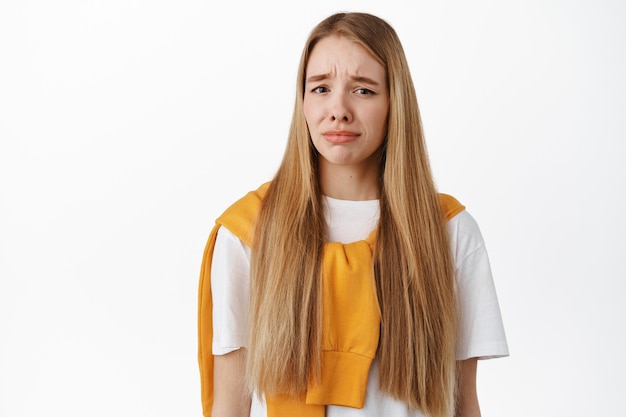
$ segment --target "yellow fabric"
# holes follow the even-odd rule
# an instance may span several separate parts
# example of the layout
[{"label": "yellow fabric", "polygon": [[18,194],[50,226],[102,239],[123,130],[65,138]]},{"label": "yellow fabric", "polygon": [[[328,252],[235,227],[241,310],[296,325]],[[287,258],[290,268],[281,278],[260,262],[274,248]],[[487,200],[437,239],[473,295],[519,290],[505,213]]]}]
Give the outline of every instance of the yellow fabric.
[{"label": "yellow fabric", "polygon": [[[380,314],[372,273],[372,253],[374,242],[374,232],[366,240],[345,244],[335,242],[325,243],[322,276],[323,310],[322,345],[322,368],[321,379],[318,384],[310,383],[305,396],[296,400],[283,396],[266,398],[268,417],[324,417],[326,405],[339,405],[357,408],[363,408],[369,370],[377,350],[380,328]],[[203,413],[205,417],[210,417],[213,401],[212,309],[212,301],[210,285],[210,273],[213,250],[219,227],[226,227],[247,245],[251,246],[254,222],[269,183],[265,183],[257,190],[249,193],[230,207],[217,220],[206,245],[200,276],[198,321],[199,329],[199,362],[201,377]],[[465,208],[458,201],[449,195],[439,194],[444,218],[448,220]]]},{"label": "yellow fabric", "polygon": [[359,241],[350,244],[328,243],[324,246],[322,277],[323,318],[322,327],[322,364],[321,381],[318,385],[310,384],[307,391],[306,404],[333,404],[359,408],[363,407],[369,369],[377,350],[380,328],[380,314],[372,272],[372,246],[367,241]]}]

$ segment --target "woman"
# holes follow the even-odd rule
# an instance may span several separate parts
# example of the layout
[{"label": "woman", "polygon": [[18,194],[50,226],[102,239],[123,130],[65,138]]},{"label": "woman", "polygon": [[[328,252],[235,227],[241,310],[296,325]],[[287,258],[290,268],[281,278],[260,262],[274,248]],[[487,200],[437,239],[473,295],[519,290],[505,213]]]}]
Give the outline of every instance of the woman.
[{"label": "woman", "polygon": [[305,46],[299,67],[296,100],[285,156],[274,179],[235,203],[219,218],[207,244],[201,273],[199,311],[199,355],[205,416],[395,416],[480,416],[475,384],[477,359],[508,355],[507,347],[488,261],[478,227],[459,201],[436,192],[429,166],[415,92],[402,47],[393,29],[384,21],[367,13],[339,13],[324,20],[313,30]]}]

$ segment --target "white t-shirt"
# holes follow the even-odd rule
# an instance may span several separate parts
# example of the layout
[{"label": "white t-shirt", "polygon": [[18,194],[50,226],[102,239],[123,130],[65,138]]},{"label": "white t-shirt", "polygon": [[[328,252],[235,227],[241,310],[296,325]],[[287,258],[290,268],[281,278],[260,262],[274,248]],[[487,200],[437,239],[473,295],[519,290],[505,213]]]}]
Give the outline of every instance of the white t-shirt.
[{"label": "white t-shirt", "polygon": [[[508,356],[508,348],[487,253],[478,225],[467,211],[462,211],[446,223],[455,267],[457,297],[459,304],[459,322],[460,330],[456,354],[458,360],[476,357],[482,359]],[[222,355],[247,346],[250,249],[226,228],[219,228],[215,246],[211,271],[211,286],[213,302],[213,355]],[[379,217],[379,200],[359,201],[338,200],[324,196],[324,205],[329,241],[347,243],[365,239],[376,227]],[[378,387],[378,361],[375,357],[369,373],[365,403],[362,409],[337,406],[326,406],[326,417],[374,417],[383,416],[406,417],[423,417],[419,410],[410,410],[405,404],[382,393]],[[263,398],[254,395],[251,408],[251,417],[267,417]]]}]

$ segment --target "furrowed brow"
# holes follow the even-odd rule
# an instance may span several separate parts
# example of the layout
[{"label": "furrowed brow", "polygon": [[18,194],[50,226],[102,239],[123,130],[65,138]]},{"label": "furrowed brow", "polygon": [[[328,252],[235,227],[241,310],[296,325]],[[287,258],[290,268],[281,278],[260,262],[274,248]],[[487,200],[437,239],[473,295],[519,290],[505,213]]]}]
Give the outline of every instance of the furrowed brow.
[{"label": "furrowed brow", "polygon": [[[374,86],[380,86],[379,82],[376,81],[368,77],[355,75],[350,77],[353,81],[360,83],[368,84]],[[326,80],[332,77],[330,73],[325,73],[323,74],[319,74],[311,76],[306,79],[306,83],[314,83]]]},{"label": "furrowed brow", "polygon": [[353,76],[350,78],[354,81],[371,85],[375,86],[379,86],[379,83],[376,81],[370,78],[363,76]]},{"label": "furrowed brow", "polygon": [[325,74],[312,75],[306,79],[306,83],[313,83],[325,80],[331,77],[329,73],[325,73]]}]

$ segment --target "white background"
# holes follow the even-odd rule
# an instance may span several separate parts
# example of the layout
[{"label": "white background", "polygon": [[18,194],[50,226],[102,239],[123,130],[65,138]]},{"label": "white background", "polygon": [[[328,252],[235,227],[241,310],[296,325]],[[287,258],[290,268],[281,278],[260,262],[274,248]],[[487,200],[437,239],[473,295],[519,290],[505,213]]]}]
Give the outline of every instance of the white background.
[{"label": "white background", "polygon": [[0,416],[201,416],[196,354],[196,294],[201,255],[215,217],[237,198],[272,177],[283,151],[292,108],[299,55],[309,31],[323,17],[340,10],[369,11],[389,20],[402,38],[415,81],[436,180],[441,191],[455,195],[479,221],[489,249],[512,357],[480,363],[479,390],[484,416],[624,416],[625,328],[626,308],[624,278],[626,187],[626,3],[620,0],[440,1],[375,1],[243,2],[116,0],[4,0],[0,10]]}]

